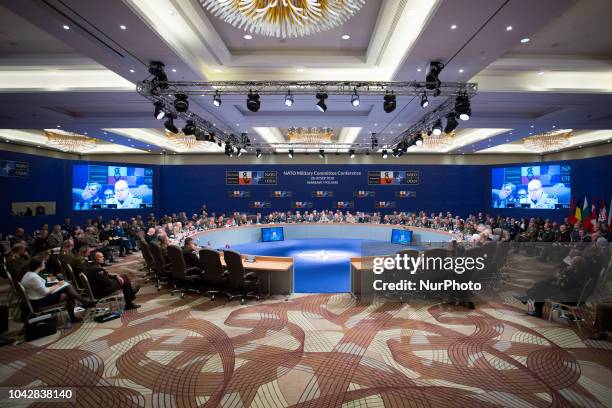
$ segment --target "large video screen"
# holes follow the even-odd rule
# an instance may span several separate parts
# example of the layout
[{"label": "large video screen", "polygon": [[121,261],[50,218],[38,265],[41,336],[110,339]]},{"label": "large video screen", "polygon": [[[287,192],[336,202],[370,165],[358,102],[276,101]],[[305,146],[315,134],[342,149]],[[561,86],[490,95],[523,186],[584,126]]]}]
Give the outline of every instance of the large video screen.
[{"label": "large video screen", "polygon": [[517,208],[540,209],[560,209],[569,208],[571,197],[571,165],[536,165],[530,166],[499,168],[492,168],[492,208]]},{"label": "large video screen", "polygon": [[269,228],[261,228],[262,240],[264,242],[284,241],[284,231],[283,227],[271,227]]},{"label": "large video screen", "polygon": [[96,165],[74,164],[73,169],[72,200],[72,210],[119,209],[135,209],[153,207],[153,169],[145,167]]}]

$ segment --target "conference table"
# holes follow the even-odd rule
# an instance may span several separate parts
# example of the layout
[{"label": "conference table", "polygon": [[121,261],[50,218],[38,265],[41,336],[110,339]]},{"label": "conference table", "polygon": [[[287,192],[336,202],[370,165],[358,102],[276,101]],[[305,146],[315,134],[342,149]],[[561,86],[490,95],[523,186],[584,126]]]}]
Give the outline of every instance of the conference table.
[{"label": "conference table", "polygon": [[[196,233],[193,237],[199,245],[214,248],[230,248],[235,245],[261,242],[261,228],[278,227],[284,227],[284,239],[312,239],[320,238],[351,239],[364,239],[385,242],[389,242],[392,229],[403,229],[412,231],[413,243],[417,245],[425,245],[429,242],[449,242],[454,236],[448,232],[424,228],[385,224],[333,223],[277,223],[275,224],[252,224],[235,227],[211,229]],[[294,261],[292,257],[263,256],[255,254],[242,254],[245,270],[255,272],[261,276],[265,273],[268,295],[273,294],[289,295],[294,293]],[[369,279],[365,274],[371,272],[371,262],[368,267],[368,257],[352,257],[350,261],[351,287],[350,292],[354,294],[364,292],[364,283]]]}]

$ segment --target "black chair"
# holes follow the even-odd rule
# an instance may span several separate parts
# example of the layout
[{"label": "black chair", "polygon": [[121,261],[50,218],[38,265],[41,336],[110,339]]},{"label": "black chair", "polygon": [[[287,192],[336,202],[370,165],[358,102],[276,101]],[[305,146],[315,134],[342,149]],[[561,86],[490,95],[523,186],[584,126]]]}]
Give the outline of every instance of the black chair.
[{"label": "black chair", "polygon": [[[237,297],[241,298],[241,304],[244,304],[247,298],[255,298],[256,300],[260,300],[260,291],[259,287],[260,281],[256,273],[252,272],[247,273],[244,268],[242,257],[240,253],[230,250],[224,250],[224,259],[229,271],[228,283],[232,291],[236,291],[230,297],[230,301]],[[257,292],[251,291],[255,288],[257,288]]]},{"label": "black chair", "polygon": [[154,264],[155,262],[148,243],[142,239],[139,244],[142,255],[145,263],[144,267],[145,273],[145,281],[149,281],[153,279],[152,277],[155,277],[155,271]]},{"label": "black chair", "polygon": [[201,279],[201,269],[198,267],[187,267],[181,248],[174,245],[168,246],[168,257],[171,262],[171,266],[170,270],[171,274],[171,283],[176,288],[171,291],[171,294],[178,293],[182,299],[187,291],[188,291],[200,294],[200,290],[189,286],[200,279]]},{"label": "black chair", "polygon": [[205,282],[209,288],[205,293],[207,296],[211,296],[211,300],[214,300],[216,294],[222,294],[231,299],[231,295],[227,292],[223,290],[227,287],[228,274],[224,269],[220,257],[220,253],[216,250],[204,248],[199,251],[200,264],[204,273],[203,277]]},{"label": "black chair", "polygon": [[149,248],[154,262],[153,265],[155,276],[157,282],[156,286],[158,291],[161,289],[161,285],[165,284],[169,284],[169,270],[172,264],[166,263],[161,247],[155,243],[150,243]]}]

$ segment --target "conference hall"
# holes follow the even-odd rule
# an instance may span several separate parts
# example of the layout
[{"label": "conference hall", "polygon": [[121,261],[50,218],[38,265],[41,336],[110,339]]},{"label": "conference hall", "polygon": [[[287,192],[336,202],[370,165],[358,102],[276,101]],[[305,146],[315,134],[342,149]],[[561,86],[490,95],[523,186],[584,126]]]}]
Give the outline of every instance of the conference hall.
[{"label": "conference hall", "polygon": [[177,408],[540,407],[612,407],[612,0],[0,0],[0,407]]}]

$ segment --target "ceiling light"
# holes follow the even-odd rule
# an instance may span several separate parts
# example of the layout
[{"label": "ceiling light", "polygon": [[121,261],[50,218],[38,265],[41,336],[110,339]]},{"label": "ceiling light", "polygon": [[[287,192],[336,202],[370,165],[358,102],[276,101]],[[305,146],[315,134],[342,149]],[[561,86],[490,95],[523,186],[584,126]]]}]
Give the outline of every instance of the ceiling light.
[{"label": "ceiling light", "polygon": [[386,113],[390,113],[394,111],[396,108],[396,95],[391,91],[386,91],[388,92],[384,95],[384,99],[383,108]]},{"label": "ceiling light", "polygon": [[351,36],[347,34],[345,34],[340,37],[344,40],[347,40],[351,38]]},{"label": "ceiling light", "polygon": [[237,151],[237,157],[238,157],[242,156],[243,152],[241,148],[242,147],[237,147],[236,153]]},{"label": "ceiling light", "polygon": [[173,67],[172,72],[176,72],[178,71],[174,68]]},{"label": "ceiling light", "polygon": [[247,101],[246,103],[247,107],[251,112],[255,112],[259,111],[261,103],[260,102],[260,97],[258,93],[256,92],[254,93],[250,91],[247,97]]},{"label": "ceiling light", "polygon": [[437,89],[441,86],[441,82],[438,77],[440,73],[444,67],[443,63],[436,61],[430,62],[430,63],[428,72],[426,76],[426,89],[432,90]]},{"label": "ceiling light", "polygon": [[355,151],[354,149],[350,149],[349,152],[349,156],[351,159],[355,157]]},{"label": "ceiling light", "polygon": [[297,68],[296,71],[299,72],[303,72],[304,70],[304,68]]},{"label": "ceiling light", "polygon": [[423,140],[422,135],[421,137],[420,135],[416,137],[414,143],[417,146],[422,146],[423,144]]},{"label": "ceiling light", "polygon": [[456,115],[454,112],[450,112],[446,117],[447,120],[446,125],[444,129],[444,132],[448,134],[453,132],[458,126],[458,123],[456,119]]},{"label": "ceiling light", "polygon": [[55,127],[60,128],[61,128],[61,125],[58,125]]},{"label": "ceiling light", "polygon": [[519,41],[522,43],[526,43],[530,42],[530,38],[523,38]]},{"label": "ceiling light", "polygon": [[179,94],[175,94],[174,106],[177,111],[183,113],[187,111],[189,107],[188,95],[181,93],[177,93]]},{"label": "ceiling light", "polygon": [[468,121],[471,115],[471,109],[469,97],[464,94],[457,96],[455,104],[455,111],[458,116],[462,121]]},{"label": "ceiling light", "polygon": [[326,112],[327,108],[327,105],[325,104],[325,100],[328,96],[327,93],[318,92],[315,97],[319,100],[316,104],[317,109],[322,112]]},{"label": "ceiling light", "polygon": [[358,107],[360,104],[360,99],[356,89],[355,87],[354,92],[351,98],[351,103],[353,106],[354,107]]},{"label": "ceiling light", "polygon": [[438,119],[434,124],[432,128],[432,133],[437,136],[441,135],[442,131],[442,124],[440,119]]},{"label": "ceiling light", "polygon": [[253,38],[252,35],[248,34],[246,34],[242,37],[247,40],[251,40]]},{"label": "ceiling light", "polygon": [[386,149],[383,149],[382,152],[382,158],[386,159],[388,157],[388,153]]},{"label": "ceiling light", "polygon": [[174,125],[173,118],[170,114],[164,124],[164,127],[169,131],[175,134],[178,134],[179,131],[178,128]]},{"label": "ceiling light", "polygon": [[183,133],[186,135],[193,135],[195,134],[196,128],[195,124],[192,120],[188,120],[190,121],[187,121],[183,129]]},{"label": "ceiling light", "polygon": [[293,158],[294,156],[294,151],[293,149],[289,149],[288,156],[289,158]]},{"label": "ceiling light", "polygon": [[464,69],[459,69],[458,71],[459,73],[463,73],[464,71]]},{"label": "ceiling light", "polygon": [[214,69],[214,72],[219,73],[223,72],[222,71],[221,69]]},{"label": "ceiling light", "polygon": [[287,107],[291,107],[294,103],[294,99],[289,89],[285,98],[285,104]]},{"label": "ceiling light", "polygon": [[451,25],[450,29],[451,28],[453,30],[457,28],[457,27],[455,24]]},{"label": "ceiling light", "polygon": [[545,73],[542,71],[540,71],[536,74],[538,75],[542,75]]},{"label": "ceiling light", "polygon": [[127,27],[124,25],[120,25],[120,27],[119,25],[120,29],[125,30],[127,30]]},{"label": "ceiling light", "polygon": [[136,71],[134,69],[130,69],[129,71],[130,73],[134,73]]},{"label": "ceiling light", "polygon": [[262,153],[260,149],[257,149],[256,152],[256,157],[259,158],[261,157]]},{"label": "ceiling light", "polygon": [[325,154],[324,149],[320,149],[319,152],[319,158],[323,159],[325,156]]},{"label": "ceiling light", "polygon": [[421,72],[422,70],[423,69],[419,68],[418,67],[417,72]]},{"label": "ceiling light", "polygon": [[422,108],[426,108],[429,104],[427,95],[425,94],[427,93],[423,93],[422,97],[421,95],[421,100],[420,104]]},{"label": "ceiling light", "polygon": [[164,103],[160,101],[156,101],[154,104],[155,107],[154,112],[154,117],[159,120],[161,120],[165,115],[165,113],[163,109],[164,107]]},{"label": "ceiling light", "polygon": [[506,31],[510,31],[514,28],[511,26],[507,26],[506,29]]},{"label": "ceiling light", "polygon": [[69,30],[70,28],[70,26],[66,25],[64,25],[61,27],[65,30]]},{"label": "ceiling light", "polygon": [[220,91],[216,91],[214,96],[213,98],[213,102],[214,106],[219,107],[220,107],[222,103],[221,98],[219,92]]}]

